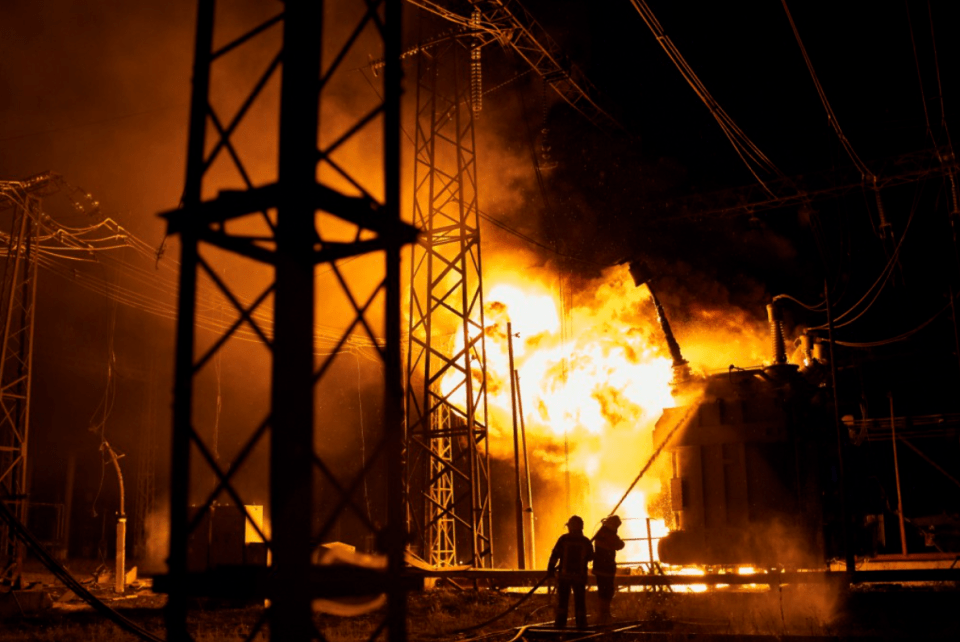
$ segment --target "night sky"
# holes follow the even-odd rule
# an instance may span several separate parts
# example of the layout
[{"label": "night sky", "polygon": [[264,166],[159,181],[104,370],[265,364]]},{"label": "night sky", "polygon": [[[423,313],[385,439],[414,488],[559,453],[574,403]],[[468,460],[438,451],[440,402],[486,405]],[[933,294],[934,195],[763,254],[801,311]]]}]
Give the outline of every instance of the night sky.
[{"label": "night sky", "polygon": [[[477,127],[488,146],[504,150],[480,176],[496,175],[502,161],[517,165],[510,186],[525,204],[521,209],[495,192],[480,201],[486,212],[566,256],[528,246],[544,260],[560,263],[574,282],[596,276],[604,267],[641,257],[658,273],[659,291],[669,314],[682,318],[688,309],[716,298],[763,316],[769,297],[785,292],[815,304],[826,280],[841,306],[857,299],[885,266],[887,250],[874,232],[878,213],[872,193],[859,191],[838,200],[816,202],[812,212],[794,207],[749,214],[670,221],[660,204],[681,197],[755,183],[707,110],[676,70],[629,1],[526,0],[525,4],[599,90],[598,100],[627,130],[610,139],[551,98],[546,119],[557,167],[546,174],[544,194],[535,182],[528,133],[543,127],[540,80],[528,76],[489,96]],[[176,207],[183,187],[195,7],[192,2],[58,0],[47,2],[6,0],[0,14],[0,179],[14,179],[51,169],[100,200],[102,210],[151,245],[160,246],[165,228],[156,213]],[[116,405],[105,430],[135,470],[144,407],[151,407],[165,463],[173,324],[77,289],[59,276],[40,274],[33,445],[35,493],[45,501],[60,501],[68,454],[77,456],[76,529],[99,540],[105,508],[115,501],[115,479],[102,482],[96,418],[110,380],[116,385]],[[895,171],[890,158],[947,144],[943,123],[958,127],[957,4],[948,0],[863,2],[795,1],[788,4],[825,92],[852,147],[875,173]],[[787,177],[850,168],[851,163],[830,127],[780,2],[686,2],[649,0],[663,28],[717,101]],[[912,211],[917,212],[901,255],[901,285],[877,304],[884,313],[847,334],[848,340],[872,340],[913,328],[942,305],[942,295],[956,275],[942,178],[893,189],[883,197],[895,239],[901,238]],[[517,73],[503,52],[485,52],[485,81],[490,87]],[[500,247],[520,241],[484,226]],[[790,324],[816,323],[792,309]],[[243,403],[235,400],[229,412],[244,414]],[[933,59],[938,55],[942,102]]]}]

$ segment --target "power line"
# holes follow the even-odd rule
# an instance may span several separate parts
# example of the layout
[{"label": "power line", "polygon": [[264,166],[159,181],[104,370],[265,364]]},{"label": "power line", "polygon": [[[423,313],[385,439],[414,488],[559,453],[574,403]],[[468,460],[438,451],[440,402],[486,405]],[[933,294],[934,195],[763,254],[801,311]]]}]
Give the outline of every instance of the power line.
[{"label": "power line", "polygon": [[697,95],[708,109],[735,150],[752,175],[770,195],[775,196],[758,172],[764,172],[785,180],[784,175],[778,168],[745,133],[718,103],[668,36],[645,0],[631,0],[631,2],[668,56]]},{"label": "power line", "polygon": [[821,102],[826,112],[829,122],[845,151],[850,159],[860,172],[864,180],[875,180],[875,176],[857,154],[852,145],[843,132],[822,85],[817,75],[786,2],[786,0],[781,1],[792,30],[816,89]]},{"label": "power line", "polygon": [[[105,218],[88,226],[76,227],[62,225],[44,212],[37,219],[38,232],[36,246],[38,265],[49,271],[107,299],[161,318],[173,320],[177,318],[176,297],[178,289],[176,278],[178,263],[172,259],[162,263],[155,263],[156,250],[111,218]],[[197,326],[208,331],[223,333],[229,330],[242,312],[236,310],[238,316],[233,319],[217,318],[223,297],[216,287],[202,281],[199,287]],[[248,315],[269,336],[272,332],[272,311],[267,303],[262,303]],[[316,332],[318,348],[338,346],[339,332],[317,323]],[[136,289],[121,284],[120,280],[111,283],[105,275],[82,268],[88,264],[110,267],[140,288]],[[348,351],[361,353],[374,348],[383,340],[375,341],[358,336],[347,338],[344,348]],[[232,336],[242,341],[260,342],[260,338],[252,328],[241,326],[233,330]],[[0,256],[6,256],[9,245],[9,234],[0,230]],[[145,264],[155,264],[151,270],[123,257],[125,249],[131,251]],[[240,295],[237,299],[243,307],[249,307],[254,299]],[[4,190],[4,197],[11,193]]]},{"label": "power line", "polygon": [[926,327],[941,315],[946,309],[950,307],[950,303],[948,303],[928,319],[913,329],[890,338],[871,342],[857,342],[835,341],[837,345],[856,348],[867,348],[878,347],[890,344],[904,340]]}]

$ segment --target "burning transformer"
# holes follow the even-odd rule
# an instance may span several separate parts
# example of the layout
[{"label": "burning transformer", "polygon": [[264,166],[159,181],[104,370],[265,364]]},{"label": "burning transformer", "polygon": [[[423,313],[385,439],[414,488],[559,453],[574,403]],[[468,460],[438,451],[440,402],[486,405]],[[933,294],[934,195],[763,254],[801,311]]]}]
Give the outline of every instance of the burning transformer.
[{"label": "burning transformer", "polygon": [[[950,377],[942,376],[946,359],[956,358],[941,350],[920,350],[934,366],[918,370],[915,352],[876,354],[836,369],[832,375],[822,344],[803,334],[798,343],[800,366],[787,361],[781,316],[776,303],[767,306],[774,352],[771,365],[744,369],[733,367],[700,380],[690,378],[659,303],[653,298],[674,360],[676,389],[701,387],[698,402],[665,410],[655,426],[653,441],[664,448],[660,463],[662,496],[657,505],[671,532],[659,541],[659,561],[673,565],[739,566],[820,569],[845,556],[848,569],[855,559],[903,565],[953,563],[960,552],[960,495],[952,485],[938,491],[946,479],[957,485],[960,465],[954,454],[960,427],[960,412],[944,413],[938,409],[956,404]],[[899,417],[894,414],[894,389],[907,410]],[[880,407],[890,411],[877,417],[871,409]],[[645,282],[635,269],[631,269],[638,284]],[[846,392],[835,401],[837,387]]]},{"label": "burning transformer", "polygon": [[784,364],[763,368],[731,370],[707,377],[703,399],[694,407],[667,408],[657,423],[653,441],[660,443],[682,423],[664,453],[662,486],[669,496],[665,518],[672,531],[659,542],[660,561],[672,565],[698,565],[812,568],[824,566],[823,524],[824,520],[823,464],[819,456],[826,441],[825,427],[829,425],[817,401],[817,391],[793,365]]},{"label": "burning transformer", "polygon": [[648,285],[674,363],[674,389],[683,396],[684,389],[700,388],[699,400],[690,405],[665,409],[654,430],[653,444],[666,444],[659,462],[662,493],[658,505],[670,532],[658,542],[659,561],[672,565],[740,566],[800,568],[823,568],[826,560],[836,554],[841,532],[835,439],[820,343],[803,368],[787,362],[781,317],[775,305],[767,306],[773,345],[773,365],[745,369],[736,367],[698,379],[692,377],[653,289],[644,264],[634,261],[629,268],[637,285]]}]

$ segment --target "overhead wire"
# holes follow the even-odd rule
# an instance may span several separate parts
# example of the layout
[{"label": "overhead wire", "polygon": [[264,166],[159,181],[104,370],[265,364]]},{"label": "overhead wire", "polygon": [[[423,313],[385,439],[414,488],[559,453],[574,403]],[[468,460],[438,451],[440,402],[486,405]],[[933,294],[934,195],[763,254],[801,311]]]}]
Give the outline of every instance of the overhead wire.
[{"label": "overhead wire", "polygon": [[[894,268],[896,264],[903,238],[903,235],[894,252],[877,278],[860,299],[856,302],[847,310],[835,318],[834,329],[838,329],[849,325],[860,319],[872,306],[886,286],[894,272]],[[859,312],[856,316],[841,323],[835,323],[846,317],[854,312],[860,304],[869,299],[865,308]],[[822,325],[811,327],[810,330],[822,330],[827,329],[827,323]]]},{"label": "overhead wire", "polygon": [[824,89],[817,75],[787,4],[786,0],[781,0],[781,2],[802,55],[830,124],[848,156],[865,180],[869,179],[875,182],[877,178],[873,173],[859,157],[849,140],[843,132],[835,113],[827,97]]},{"label": "overhead wire", "polygon": [[[610,267],[579,256],[565,253],[539,240],[520,231],[492,215],[482,210],[478,206],[477,211],[478,216],[498,228],[532,245],[548,251],[560,257],[599,267]],[[380,92],[364,72],[364,68],[357,68],[357,70],[377,96],[382,99]],[[503,83],[484,92],[484,96],[491,92],[508,85],[529,72],[523,72]],[[405,127],[401,127],[401,131],[411,145],[415,144],[414,140]]]},{"label": "overhead wire", "polygon": [[776,198],[776,196],[758,172],[769,174],[782,179],[787,178],[779,169],[760,149],[735,122],[712,95],[662,27],[645,0],[630,0],[633,5],[670,59],[690,86],[708,109],[735,150],[749,171],[769,195]]},{"label": "overhead wire", "polygon": [[[176,261],[157,265],[155,269],[148,269],[122,256],[124,250],[133,250],[139,257],[153,263],[156,250],[110,218],[82,227],[65,226],[44,214],[39,219],[38,265],[88,290],[129,307],[167,319],[175,319],[177,315],[176,295],[178,291]],[[236,318],[217,319],[222,297],[212,285],[201,280],[198,297],[197,327],[216,332],[227,331]],[[73,267],[69,263],[108,265],[125,276],[124,280],[141,288],[137,290],[117,282],[111,283],[94,272]],[[316,323],[316,335],[319,348],[336,346],[339,336],[336,330]],[[272,315],[267,305],[262,305],[249,316],[268,332],[272,332]],[[373,341],[359,337],[349,337],[345,351],[363,353],[376,345]],[[258,335],[248,328],[242,326],[235,330],[233,336],[242,341],[260,342]],[[237,296],[242,305],[250,305],[252,298]],[[9,244],[9,235],[0,231],[0,242]],[[0,256],[5,256],[8,249],[0,246]],[[93,236],[105,228],[109,233]]]},{"label": "overhead wire", "polygon": [[910,330],[890,338],[869,342],[861,342],[833,341],[838,345],[856,348],[867,348],[878,347],[890,344],[904,340],[926,327],[934,321],[950,307],[950,303],[948,303],[932,316],[921,324]]},{"label": "overhead wire", "polygon": [[775,301],[786,299],[791,301],[810,311],[820,312],[825,311],[826,303],[822,302],[816,305],[811,306],[792,296],[787,294],[781,294],[773,296],[772,300]]},{"label": "overhead wire", "polygon": [[[898,264],[901,250],[917,211],[923,184],[921,183],[915,195],[913,204],[902,234],[897,244],[880,274],[859,300],[844,312],[834,318],[834,329],[845,327],[860,319],[872,306],[879,296],[894,273],[894,269]],[[871,298],[865,308],[852,318],[842,323],[836,323],[854,312],[867,298]],[[827,329],[827,324],[808,328],[814,330],[822,330]]]}]

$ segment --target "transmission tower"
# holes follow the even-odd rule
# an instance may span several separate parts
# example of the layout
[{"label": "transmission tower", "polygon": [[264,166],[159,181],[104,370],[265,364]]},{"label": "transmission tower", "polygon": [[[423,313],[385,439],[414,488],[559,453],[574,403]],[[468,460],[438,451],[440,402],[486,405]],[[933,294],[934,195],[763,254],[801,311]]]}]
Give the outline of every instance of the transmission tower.
[{"label": "transmission tower", "polygon": [[477,567],[492,566],[490,483],[487,435],[487,395],[482,283],[473,107],[471,86],[477,87],[478,76],[470,77],[471,63],[476,61],[478,43],[472,38],[455,38],[421,52],[418,58],[413,217],[422,234],[412,250],[407,372],[406,437],[408,510],[411,530],[427,561],[440,567],[464,563]]},{"label": "transmission tower", "polygon": [[[28,485],[27,470],[30,421],[31,381],[38,260],[38,220],[41,214],[38,193],[48,186],[51,178],[48,174],[23,181],[5,181],[0,184],[0,209],[12,208],[13,212],[0,293],[0,341],[0,479],[0,498],[8,504],[19,521],[26,524],[28,511]],[[0,530],[0,560],[4,573],[15,586],[19,584],[23,560],[23,546],[2,526]]]},{"label": "transmission tower", "polygon": [[524,7],[517,0],[473,0],[456,8],[470,8],[466,16],[449,7],[455,3],[432,0],[407,0],[412,4],[460,29],[426,39],[407,53],[417,53],[417,110],[414,179],[414,222],[424,233],[412,252],[411,289],[407,368],[406,441],[408,521],[425,559],[440,567],[468,562],[479,567],[492,565],[490,484],[487,433],[486,363],[474,131],[474,116],[481,108],[481,50],[494,42],[513,51],[567,104],[607,134],[623,134],[623,127],[595,102],[596,89]]},{"label": "transmission tower", "polygon": [[[181,261],[173,417],[170,572],[158,585],[168,593],[168,639],[189,640],[186,615],[190,596],[229,596],[271,600],[262,620],[251,630],[250,640],[269,622],[270,638],[289,642],[321,638],[313,623],[311,604],[314,598],[386,593],[387,607],[373,637],[387,631],[391,640],[405,640],[405,592],[401,579],[405,542],[402,486],[402,366],[400,354],[400,251],[417,233],[399,218],[400,0],[329,3],[307,0],[286,0],[281,14],[259,21],[237,34],[237,25],[252,22],[243,7],[222,2],[224,17],[214,15],[215,0],[199,0],[185,189],[182,208],[168,214],[169,232],[180,235]],[[252,329],[260,338],[271,363],[269,409],[232,462],[222,465],[212,454],[208,435],[195,426],[193,402],[198,376],[241,325]],[[316,452],[316,434],[334,435],[331,417],[316,417],[314,395],[338,354],[355,332],[368,336],[383,367],[383,431],[357,478],[339,479],[334,465]],[[223,494],[250,519],[235,477],[257,445],[266,439],[269,446],[269,533],[259,530],[272,556],[271,567],[216,567],[194,572],[188,568],[188,539]],[[314,565],[313,554],[343,512],[361,519],[388,559],[387,571]],[[320,121],[345,87],[338,80],[366,59],[374,45],[387,61],[378,100],[365,114],[341,108],[335,117]],[[214,282],[234,317],[233,322],[201,350],[195,327],[199,275]],[[323,355],[315,355],[315,308],[328,305],[333,296],[351,307],[336,348]],[[255,102],[263,108],[264,88],[279,76],[277,128],[256,127],[253,149],[237,134]],[[266,273],[269,283],[251,305],[243,305],[216,261],[249,264],[245,274]],[[363,476],[371,472],[375,456],[380,459],[386,495],[378,502],[386,516],[376,521],[358,507],[354,493]],[[228,120],[221,118],[237,92],[239,69],[250,75],[251,59],[264,54],[261,76],[249,76],[251,89]],[[247,168],[276,149],[276,181],[255,187]],[[191,513],[191,477],[205,481],[212,471],[217,485]],[[351,279],[346,262],[365,256],[364,287]],[[255,309],[272,297],[274,311],[270,328],[254,318]],[[218,158],[236,170],[228,179],[212,169]],[[372,170],[382,169],[382,186],[363,187]],[[337,155],[359,139],[363,154]],[[321,266],[330,289],[318,289]],[[323,496],[313,492],[318,479],[324,486]],[[233,70],[230,83],[214,82]],[[215,46],[215,36],[233,35]],[[259,113],[274,116],[269,104]],[[336,4],[336,16],[324,6]],[[320,507],[330,508],[319,520]]]}]

